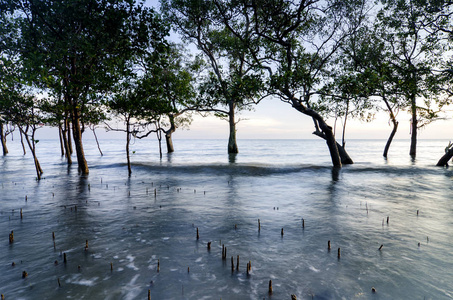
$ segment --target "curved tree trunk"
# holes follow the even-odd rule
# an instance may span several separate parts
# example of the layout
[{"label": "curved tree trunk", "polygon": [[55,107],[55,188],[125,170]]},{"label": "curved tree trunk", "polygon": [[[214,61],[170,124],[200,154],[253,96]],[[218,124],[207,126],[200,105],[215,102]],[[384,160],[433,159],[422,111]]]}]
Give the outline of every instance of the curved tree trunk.
[{"label": "curved tree trunk", "polygon": [[40,180],[43,173],[43,171],[38,160],[36,153],[36,151],[34,139],[34,131],[33,129],[32,138],[32,142],[30,142],[30,140],[27,131],[28,133],[28,127],[27,125],[27,129],[24,131],[20,126],[19,129],[25,137],[25,138],[30,149],[31,150],[34,161],[35,168],[37,176],[37,180]]},{"label": "curved tree trunk", "polygon": [[326,141],[331,157],[332,162],[334,167],[341,167],[342,165],[338,147],[336,146],[338,145],[333,134],[332,129],[329,125],[327,129],[326,127],[323,131],[326,137]]},{"label": "curved tree trunk", "polygon": [[89,170],[87,162],[85,158],[82,140],[82,134],[80,126],[80,118],[78,109],[75,107],[73,107],[72,114],[72,129],[73,133],[74,143],[76,147],[77,160],[78,164],[78,169],[81,174],[85,175],[89,174]]},{"label": "curved tree trunk", "polygon": [[100,145],[98,140],[97,135],[95,131],[95,126],[93,125],[92,131],[94,135],[97,146],[99,151],[101,155],[102,157],[103,155],[103,154],[101,150]]},{"label": "curved tree trunk", "polygon": [[393,128],[391,133],[387,141],[386,145],[384,149],[383,156],[387,159],[389,148],[397,131],[398,126],[398,122],[396,119],[391,106],[390,105],[385,96],[383,96],[383,99],[386,105],[389,112],[390,118],[393,124]]},{"label": "curved tree trunk", "polygon": [[174,148],[172,140],[172,133],[175,132],[176,128],[174,120],[174,115],[172,114],[169,115],[170,125],[170,130],[169,128],[166,132],[165,130],[165,136],[167,148],[167,152],[169,153],[173,153],[174,152]]},{"label": "curved tree trunk", "polygon": [[21,144],[23,151],[23,155],[26,155],[26,149],[23,139],[23,134],[21,130],[19,130],[21,140]]},{"label": "curved tree trunk", "polygon": [[417,119],[416,104],[416,100],[415,95],[411,95],[411,112],[412,116],[411,131],[411,136],[410,155],[413,158],[417,157],[416,156],[417,136],[417,125],[418,121]]},{"label": "curved tree trunk", "polygon": [[448,167],[448,162],[453,156],[453,143],[450,141],[445,149],[445,155],[442,156],[437,163],[437,165],[435,166],[442,167]]},{"label": "curved tree trunk", "polygon": [[448,166],[448,162],[453,156],[453,149],[452,149],[443,156],[441,158],[438,162],[436,166]]},{"label": "curved tree trunk", "polygon": [[388,139],[384,149],[383,155],[386,159],[388,156],[388,154],[389,148],[397,131],[398,125],[398,123],[395,119],[393,122],[393,128],[391,133]]},{"label": "curved tree trunk", "polygon": [[344,156],[344,160],[346,163],[353,164],[352,159],[348,156],[346,151],[336,141],[331,127],[327,125],[322,117],[316,112],[311,109],[306,107],[296,98],[292,98],[292,107],[298,111],[313,118],[315,122],[316,130],[313,134],[319,136],[325,140],[329,150],[333,166],[336,167],[342,167],[342,160],[340,156],[339,148],[341,148]]},{"label": "curved tree trunk", "polygon": [[0,122],[0,137],[2,146],[3,154],[3,155],[7,155],[8,153],[8,151],[6,143],[6,138],[4,130],[4,124]]},{"label": "curved tree trunk", "polygon": [[40,174],[42,174],[44,173],[39,162],[37,158],[36,151],[36,144],[35,139],[36,127],[34,126],[32,126],[32,142],[33,148],[32,150],[36,166]]},{"label": "curved tree trunk", "polygon": [[438,162],[436,166],[447,166],[448,168],[448,162],[453,156],[453,146],[449,145],[450,148],[447,147],[445,155],[441,157],[441,158]]},{"label": "curved tree trunk", "polygon": [[233,101],[229,101],[229,115],[228,113],[229,119],[229,134],[228,149],[228,153],[239,153],[236,138],[236,132],[235,111],[235,105]]},{"label": "curved tree trunk", "polygon": [[347,151],[346,151],[344,146],[340,145],[337,141],[337,148],[340,156],[341,162],[343,165],[352,164],[354,163],[350,156],[348,155]]}]

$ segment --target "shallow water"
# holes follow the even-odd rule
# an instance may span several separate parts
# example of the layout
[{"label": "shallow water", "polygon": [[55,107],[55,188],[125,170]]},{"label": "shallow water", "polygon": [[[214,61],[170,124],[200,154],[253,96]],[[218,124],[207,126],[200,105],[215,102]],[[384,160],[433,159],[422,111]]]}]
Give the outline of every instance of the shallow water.
[{"label": "shallow water", "polygon": [[[349,141],[347,150],[356,163],[339,171],[331,169],[326,144],[318,140],[239,140],[240,154],[227,156],[225,142],[220,140],[175,140],[176,152],[159,160],[155,143],[139,141],[132,146],[133,175],[127,179],[123,140],[100,141],[104,156],[100,156],[93,141],[84,141],[90,169],[89,177],[78,177],[75,163],[69,170],[60,155],[57,141],[41,140],[38,145],[38,155],[45,173],[43,181],[36,182],[31,156],[21,156],[20,144],[15,141],[9,144],[11,154],[0,159],[0,292],[8,299],[146,299],[149,290],[153,299],[290,299],[291,293],[301,299],[453,299],[453,170],[434,167],[448,141],[420,141],[417,160],[413,161],[408,157],[409,141],[395,141],[388,161],[380,155],[386,141],[360,140]],[[231,272],[231,256],[236,266],[237,254],[240,258],[239,271]],[[227,246],[227,260],[221,260],[222,245]],[[8,244],[8,234],[14,230],[14,244]],[[246,274],[246,265],[250,260],[252,267],[250,274]],[[273,295],[268,294],[269,279],[273,284]],[[328,251],[326,242],[331,240],[332,249]],[[63,263],[63,253],[67,254],[67,263]],[[207,242],[212,242],[211,251],[207,249]],[[21,279],[24,269],[29,275]],[[55,232],[55,248],[51,233]],[[200,239],[195,239],[198,227]],[[90,247],[84,250],[87,239]],[[262,227],[258,231],[258,218]]]}]

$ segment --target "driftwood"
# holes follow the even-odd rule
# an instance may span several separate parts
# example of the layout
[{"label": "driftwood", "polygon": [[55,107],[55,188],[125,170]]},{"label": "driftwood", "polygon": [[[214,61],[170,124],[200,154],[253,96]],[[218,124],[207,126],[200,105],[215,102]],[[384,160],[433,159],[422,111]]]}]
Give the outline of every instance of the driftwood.
[{"label": "driftwood", "polygon": [[448,162],[453,156],[453,143],[451,142],[449,142],[449,144],[445,149],[445,155],[443,155],[440,159],[437,164],[437,166],[444,166],[448,167]]}]

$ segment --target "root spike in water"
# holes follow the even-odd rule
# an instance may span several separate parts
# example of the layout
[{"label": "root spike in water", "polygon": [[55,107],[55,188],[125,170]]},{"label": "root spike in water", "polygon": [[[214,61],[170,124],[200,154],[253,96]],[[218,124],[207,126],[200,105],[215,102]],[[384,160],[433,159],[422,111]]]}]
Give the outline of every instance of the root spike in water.
[{"label": "root spike in water", "polygon": [[11,245],[14,241],[14,233],[12,230],[11,233],[9,235],[9,242]]}]

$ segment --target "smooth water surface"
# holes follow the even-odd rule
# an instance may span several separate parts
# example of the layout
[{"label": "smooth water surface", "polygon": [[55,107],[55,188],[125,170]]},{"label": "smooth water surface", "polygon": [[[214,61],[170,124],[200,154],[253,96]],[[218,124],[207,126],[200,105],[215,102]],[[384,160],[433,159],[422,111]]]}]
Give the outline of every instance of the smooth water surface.
[{"label": "smooth water surface", "polygon": [[[417,160],[409,159],[409,141],[394,141],[387,161],[381,155],[385,140],[351,140],[346,148],[356,164],[338,170],[332,169],[326,145],[322,140],[239,140],[239,155],[226,155],[226,142],[221,140],[175,140],[176,152],[159,159],[155,142],[139,141],[132,145],[133,175],[128,179],[123,140],[100,141],[104,156],[100,156],[93,140],[84,141],[90,169],[89,177],[78,176],[76,161],[70,169],[60,156],[58,140],[41,140],[38,144],[38,156],[44,170],[44,179],[37,183],[30,155],[22,156],[19,141],[9,142],[10,154],[0,159],[0,292],[8,299],[147,299],[149,289],[152,299],[290,299],[293,293],[300,299],[452,299],[453,293],[453,171],[435,166],[448,141],[419,141]],[[240,258],[239,270],[231,271],[231,256],[236,267],[238,254]],[[227,259],[222,261],[222,244],[227,248]],[[9,245],[8,236],[14,230],[14,242]],[[273,284],[273,295],[268,294],[269,279]],[[253,266],[248,275],[245,268],[248,262]],[[22,271],[29,273],[23,280]],[[63,263],[63,252],[68,258]]]}]

